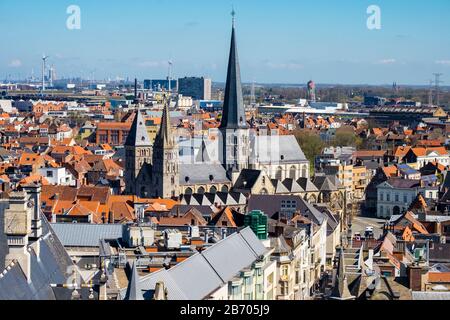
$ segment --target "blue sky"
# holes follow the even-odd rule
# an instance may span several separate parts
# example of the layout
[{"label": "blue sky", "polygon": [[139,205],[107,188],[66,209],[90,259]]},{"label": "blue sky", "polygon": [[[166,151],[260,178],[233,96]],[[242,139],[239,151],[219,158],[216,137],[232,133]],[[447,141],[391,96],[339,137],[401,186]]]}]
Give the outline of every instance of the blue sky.
[{"label": "blue sky", "polygon": [[[237,13],[236,18],[238,46],[243,81],[290,83],[303,83],[312,78],[318,83],[367,84],[387,84],[395,81],[400,84],[427,84],[434,72],[443,72],[446,85],[450,84],[450,0],[316,0],[312,1],[296,0],[132,0],[126,1],[88,0],[0,0],[0,28],[2,36],[0,55],[0,80],[10,74],[12,78],[29,76],[33,67],[36,77],[40,71],[40,58],[44,52],[50,56],[49,63],[54,65],[59,76],[81,76],[87,78],[93,73],[97,79],[122,77],[159,78],[167,76],[167,60],[173,60],[174,76],[197,75],[208,75],[215,81],[225,81],[231,22],[230,10],[233,5]],[[78,5],[81,10],[81,30],[66,29],[67,7],[72,4]],[[381,30],[367,30],[367,7],[374,4],[381,8]]]}]

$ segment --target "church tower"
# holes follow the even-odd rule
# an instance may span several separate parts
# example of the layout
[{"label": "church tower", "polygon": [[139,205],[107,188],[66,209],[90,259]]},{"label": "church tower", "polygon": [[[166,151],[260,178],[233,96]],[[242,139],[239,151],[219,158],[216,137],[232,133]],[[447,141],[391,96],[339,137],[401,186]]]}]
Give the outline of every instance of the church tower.
[{"label": "church tower", "polygon": [[169,109],[169,101],[165,101],[161,122],[160,129],[155,139],[153,154],[152,179],[153,179],[153,196],[161,198],[170,198],[179,196],[179,152],[178,145],[171,129]]},{"label": "church tower", "polygon": [[144,118],[139,110],[136,110],[135,116],[124,146],[125,148],[125,174],[126,194],[134,195],[138,195],[139,190],[136,190],[137,178],[144,164],[152,164],[152,147],[147,131]]},{"label": "church tower", "polygon": [[247,125],[244,105],[242,91],[240,69],[236,44],[235,27],[235,13],[233,9],[232,16],[232,32],[226,84],[222,116],[220,130],[222,137],[222,162],[229,176],[234,183],[242,169],[248,168],[249,156],[249,129]]}]

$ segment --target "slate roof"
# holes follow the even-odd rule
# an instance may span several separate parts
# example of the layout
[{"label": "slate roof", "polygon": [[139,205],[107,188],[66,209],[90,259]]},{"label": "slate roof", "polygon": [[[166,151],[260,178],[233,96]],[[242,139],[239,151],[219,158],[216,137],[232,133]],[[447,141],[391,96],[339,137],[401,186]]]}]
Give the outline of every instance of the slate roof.
[{"label": "slate roof", "polygon": [[135,301],[140,300],[144,300],[144,299],[140,285],[140,281],[139,283],[140,278],[136,267],[136,263],[134,261],[131,268],[131,269],[129,282],[126,293],[125,298],[125,300],[133,300]]},{"label": "slate roof", "polygon": [[296,139],[294,135],[288,135],[266,136],[262,135],[252,137],[251,142],[251,161],[262,164],[287,163],[296,163],[301,162],[307,164],[308,161]]},{"label": "slate roof", "polygon": [[306,178],[302,177],[297,180],[297,182],[305,192],[319,192],[318,188],[315,186],[309,178]]},{"label": "slate roof", "polygon": [[270,218],[280,213],[282,201],[296,201],[296,210],[301,212],[300,213],[304,216],[311,220],[316,224],[321,225],[326,218],[326,216],[318,210],[312,205],[299,196],[291,195],[251,195],[248,201],[247,211],[260,210],[262,211]]},{"label": "slate roof", "polygon": [[139,110],[137,110],[130,130],[125,143],[125,146],[151,146],[151,142],[148,136],[144,118]]},{"label": "slate roof", "polygon": [[244,169],[243,169],[239,175],[234,185],[235,190],[236,189],[247,189],[249,190],[253,188],[258,179],[262,173],[260,170]]},{"label": "slate roof", "polygon": [[328,176],[322,175],[324,176],[316,175],[313,181],[313,182],[318,189],[322,192],[333,192],[338,190],[336,186],[332,183]]},{"label": "slate roof", "polygon": [[386,181],[386,183],[387,183],[394,188],[403,189],[407,189],[416,188],[420,187],[420,180],[416,180],[397,178],[391,178]]},{"label": "slate roof", "polygon": [[292,193],[301,193],[306,191],[293,179],[288,178],[282,181],[283,185]]},{"label": "slate roof", "polygon": [[[226,171],[221,164],[186,164],[180,163],[180,172],[179,177],[180,181],[180,185],[204,184],[219,183],[227,183],[231,181],[227,176]],[[212,176],[214,180],[210,181],[210,176]]]},{"label": "slate roof", "polygon": [[[19,264],[10,265],[6,271],[0,279],[0,300],[63,300],[70,299],[71,292],[68,290],[55,290],[50,286],[53,284],[65,284],[70,276],[72,276],[71,271],[74,266],[73,262],[49,224],[44,215],[41,215],[43,236],[36,242],[29,246],[30,260],[30,272],[31,280],[28,281]],[[37,245],[41,246],[39,252],[35,249]]]},{"label": "slate roof", "polygon": [[246,205],[246,200],[245,196],[241,193],[235,192],[223,193],[225,192],[218,192],[216,193],[195,194],[187,195],[183,195],[181,202],[182,205],[207,206],[211,206],[216,204],[218,205],[222,205],[226,206],[231,205]]},{"label": "slate roof", "polygon": [[173,206],[170,212],[172,215],[177,213],[178,212],[183,215],[189,211],[189,210],[194,209],[198,211],[202,214],[203,217],[210,217],[214,212],[213,207],[210,205],[201,206],[197,205],[176,205],[174,206]]},{"label": "slate roof", "polygon": [[278,194],[288,194],[290,192],[288,188],[280,181],[276,179],[271,179],[271,181],[275,188],[275,193]]},{"label": "slate roof", "polygon": [[246,118],[242,93],[241,79],[239,62],[236,42],[235,29],[233,24],[229,57],[227,75],[227,79],[225,89],[223,109],[222,118],[220,128],[232,129],[241,128],[247,128]]}]

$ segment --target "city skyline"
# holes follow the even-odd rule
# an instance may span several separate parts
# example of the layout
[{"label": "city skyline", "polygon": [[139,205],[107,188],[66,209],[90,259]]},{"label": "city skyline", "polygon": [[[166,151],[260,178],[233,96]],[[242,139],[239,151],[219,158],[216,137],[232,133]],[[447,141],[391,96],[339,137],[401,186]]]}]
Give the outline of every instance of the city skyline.
[{"label": "city skyline", "polygon": [[[366,1],[356,4],[348,0],[337,4],[326,0],[315,3],[284,1],[276,5],[268,2],[241,1],[213,3],[201,0],[192,2],[173,1],[169,3],[157,1],[134,1],[133,7],[119,4],[107,6],[105,2],[89,3],[85,1],[76,1],[81,11],[81,30],[70,30],[65,26],[69,15],[65,11],[72,3],[63,0],[55,4],[45,0],[38,5],[29,1],[1,2],[2,21],[0,25],[10,30],[5,36],[4,42],[15,44],[0,53],[0,79],[29,77],[33,68],[36,79],[40,75],[42,53],[49,55],[49,67],[54,64],[58,77],[77,77],[103,79],[128,78],[166,78],[168,69],[168,61],[173,61],[173,78],[195,75],[211,77],[214,82],[224,82],[225,78],[232,4],[237,12],[236,23],[243,82],[274,83],[304,83],[311,78],[319,83],[362,84],[376,85],[395,82],[405,85],[427,85],[434,72],[442,72],[445,86],[450,69],[450,41],[441,36],[439,31],[450,29],[450,22],[443,17],[450,4],[446,1],[436,0],[429,4],[401,1],[395,3],[376,1],[381,10],[381,30],[369,30],[365,24],[369,16],[365,10],[373,3]],[[27,39],[21,43],[16,39]]]}]

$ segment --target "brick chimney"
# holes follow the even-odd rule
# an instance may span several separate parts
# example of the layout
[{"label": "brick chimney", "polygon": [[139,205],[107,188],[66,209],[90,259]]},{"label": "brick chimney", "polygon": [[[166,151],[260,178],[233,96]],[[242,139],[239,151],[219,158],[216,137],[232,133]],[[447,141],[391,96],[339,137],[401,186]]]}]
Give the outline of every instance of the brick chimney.
[{"label": "brick chimney", "polygon": [[409,288],[413,291],[421,291],[422,289],[422,268],[416,265],[412,265],[407,267],[407,272],[409,283]]}]

